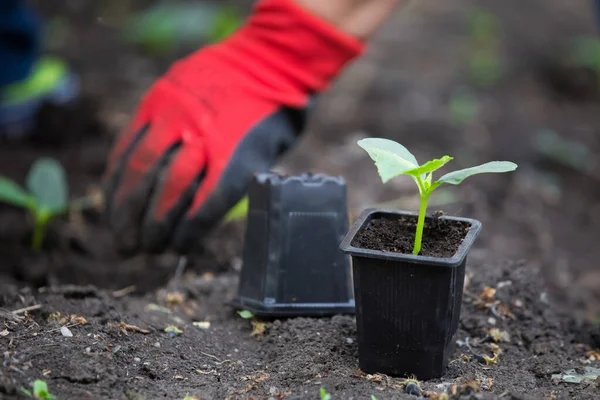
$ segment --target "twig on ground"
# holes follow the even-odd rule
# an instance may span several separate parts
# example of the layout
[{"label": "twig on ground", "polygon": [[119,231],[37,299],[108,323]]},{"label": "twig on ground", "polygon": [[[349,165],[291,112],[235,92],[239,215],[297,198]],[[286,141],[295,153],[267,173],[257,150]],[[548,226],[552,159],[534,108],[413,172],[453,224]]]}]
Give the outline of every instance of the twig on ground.
[{"label": "twig on ground", "polygon": [[13,314],[20,314],[31,311],[37,310],[41,308],[42,306],[41,304],[37,304],[37,305],[30,306],[19,309],[12,311]]},{"label": "twig on ground", "polygon": [[118,298],[126,296],[136,291],[137,290],[137,286],[136,285],[132,285],[112,292],[112,296],[116,298]]}]

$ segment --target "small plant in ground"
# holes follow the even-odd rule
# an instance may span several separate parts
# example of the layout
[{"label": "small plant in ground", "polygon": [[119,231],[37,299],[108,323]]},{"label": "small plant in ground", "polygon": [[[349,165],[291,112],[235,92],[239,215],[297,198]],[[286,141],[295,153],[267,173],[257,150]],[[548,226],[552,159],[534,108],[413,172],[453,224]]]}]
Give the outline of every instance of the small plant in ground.
[{"label": "small plant in ground", "polygon": [[331,395],[324,389],[326,388],[321,387],[320,390],[320,399],[323,400],[331,400]]},{"label": "small plant in ground", "polygon": [[261,336],[265,333],[266,327],[266,323],[260,321],[256,319],[254,314],[247,310],[243,310],[237,312],[240,317],[244,319],[248,319],[251,320],[251,324],[253,328],[252,333],[251,331],[251,336]]},{"label": "small plant in ground", "polygon": [[65,214],[70,210],[77,209],[83,209],[91,207],[98,203],[97,199],[89,198],[84,198],[70,202],[68,198],[68,185],[65,172],[62,166],[58,161],[48,158],[40,158],[33,164],[28,173],[24,188],[8,178],[0,176],[0,201],[18,207],[28,210],[34,221],[34,229],[31,241],[31,249],[38,250],[42,248],[49,223],[58,216]]},{"label": "small plant in ground", "polygon": [[25,388],[21,388],[21,392],[30,397],[37,399],[55,399],[56,397],[49,392],[46,382],[42,380],[36,380],[33,384],[33,392]]},{"label": "small plant in ground", "polygon": [[421,250],[422,238],[426,211],[429,198],[436,189],[443,184],[459,185],[465,179],[473,175],[485,173],[502,173],[512,171],[517,168],[517,164],[506,161],[493,161],[477,166],[448,173],[433,182],[432,173],[440,168],[454,158],[446,155],[439,159],[432,160],[420,165],[413,154],[400,144],[391,140],[379,138],[366,138],[358,141],[358,145],[366,151],[375,163],[383,183],[401,175],[408,175],[414,180],[418,188],[420,196],[420,206],[413,250],[413,255],[418,255]]},{"label": "small plant in ground", "polygon": [[250,319],[254,317],[254,314],[251,312],[247,310],[244,310],[236,312],[241,316],[240,317],[244,319]]}]

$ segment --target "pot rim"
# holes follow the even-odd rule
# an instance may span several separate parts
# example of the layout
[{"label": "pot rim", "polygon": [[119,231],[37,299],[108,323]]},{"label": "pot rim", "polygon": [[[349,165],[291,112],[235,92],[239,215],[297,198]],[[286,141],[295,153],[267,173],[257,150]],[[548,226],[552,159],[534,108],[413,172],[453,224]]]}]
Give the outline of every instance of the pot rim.
[{"label": "pot rim", "polygon": [[[413,216],[418,217],[418,213],[409,211],[377,208],[366,208],[360,215],[352,225],[342,241],[340,247],[341,251],[354,257],[374,258],[389,261],[411,262],[411,263],[445,267],[455,267],[459,265],[464,261],[481,229],[482,225],[480,221],[470,218],[451,216],[441,216],[439,218],[451,221],[457,221],[469,223],[471,227],[456,252],[452,257],[435,257],[389,252],[379,250],[365,249],[356,247],[351,244],[357,234],[372,217],[375,214],[383,214],[405,216]],[[426,219],[431,219],[431,217],[426,217]]]}]

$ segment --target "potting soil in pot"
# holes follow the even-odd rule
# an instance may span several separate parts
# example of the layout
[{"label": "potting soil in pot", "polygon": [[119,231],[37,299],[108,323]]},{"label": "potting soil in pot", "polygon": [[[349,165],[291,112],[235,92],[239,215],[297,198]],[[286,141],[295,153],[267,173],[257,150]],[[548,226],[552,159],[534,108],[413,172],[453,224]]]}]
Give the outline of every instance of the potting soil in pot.
[{"label": "potting soil in pot", "polygon": [[[414,243],[417,219],[416,217],[402,217],[398,219],[376,218],[366,228],[358,232],[356,237],[351,244],[359,248],[408,254],[412,252]],[[448,221],[441,218],[436,218],[425,222],[423,237],[421,255],[445,258],[453,256],[468,232],[469,224],[455,221]]]}]

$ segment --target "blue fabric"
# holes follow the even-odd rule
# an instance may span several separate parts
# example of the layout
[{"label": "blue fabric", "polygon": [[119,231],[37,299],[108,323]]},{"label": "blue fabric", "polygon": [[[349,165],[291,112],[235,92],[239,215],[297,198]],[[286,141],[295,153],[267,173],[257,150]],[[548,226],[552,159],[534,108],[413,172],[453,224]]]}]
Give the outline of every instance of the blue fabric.
[{"label": "blue fabric", "polygon": [[0,0],[0,88],[4,85],[18,81],[26,78],[30,71],[32,66],[40,54],[40,27],[41,21],[31,8],[30,8],[25,0]]},{"label": "blue fabric", "polygon": [[594,3],[594,7],[596,23],[597,28],[600,29],[600,0],[592,0]]}]

